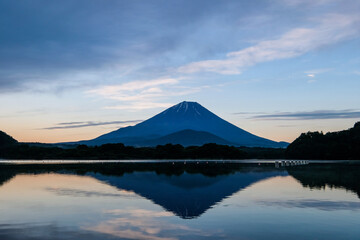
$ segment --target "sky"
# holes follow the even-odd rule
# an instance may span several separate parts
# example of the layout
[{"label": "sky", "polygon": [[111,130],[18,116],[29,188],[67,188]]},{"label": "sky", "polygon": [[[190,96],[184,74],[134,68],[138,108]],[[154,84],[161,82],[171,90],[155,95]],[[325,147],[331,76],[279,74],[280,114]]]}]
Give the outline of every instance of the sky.
[{"label": "sky", "polygon": [[181,101],[195,101],[229,122],[256,135],[278,141],[292,141],[305,131],[337,131],[352,127],[360,118],[360,0],[222,0],[171,1],[167,0],[130,0],[24,1],[0,0],[0,129],[20,141],[52,143],[90,139],[125,126],[133,125],[152,116]]}]

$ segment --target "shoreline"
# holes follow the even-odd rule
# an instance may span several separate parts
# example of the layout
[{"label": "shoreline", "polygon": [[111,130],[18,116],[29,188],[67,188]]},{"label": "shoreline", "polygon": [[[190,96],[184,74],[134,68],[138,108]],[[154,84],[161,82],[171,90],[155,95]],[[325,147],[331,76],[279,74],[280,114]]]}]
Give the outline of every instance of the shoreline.
[{"label": "shoreline", "polygon": [[270,163],[274,164],[282,161],[289,162],[294,162],[305,161],[309,163],[360,163],[360,160],[306,160],[284,159],[252,159],[226,160],[221,159],[217,160],[211,159],[157,159],[150,159],[146,160],[142,159],[122,160],[75,160],[77,159],[69,160],[62,160],[58,159],[50,160],[25,160],[17,159],[19,160],[0,159],[0,165],[7,164],[15,165],[26,164],[42,164],[46,165],[47,164],[95,164],[99,163],[103,164],[110,163],[185,163],[183,164],[190,163],[206,163],[234,163],[253,164]]}]

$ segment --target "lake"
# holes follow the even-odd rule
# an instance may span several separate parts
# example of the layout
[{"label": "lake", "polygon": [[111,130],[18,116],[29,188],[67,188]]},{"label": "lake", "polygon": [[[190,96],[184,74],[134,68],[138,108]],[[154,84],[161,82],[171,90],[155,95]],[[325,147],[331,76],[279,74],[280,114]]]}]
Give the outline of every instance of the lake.
[{"label": "lake", "polygon": [[360,239],[360,162],[337,162],[319,163],[311,162],[307,165],[289,166],[277,166],[273,163],[251,161],[244,163],[231,163],[219,161],[198,162],[194,161],[128,163],[122,162],[103,163],[33,164],[0,164],[0,240],[25,239],[90,239],[140,239],[161,240],[186,239]]}]

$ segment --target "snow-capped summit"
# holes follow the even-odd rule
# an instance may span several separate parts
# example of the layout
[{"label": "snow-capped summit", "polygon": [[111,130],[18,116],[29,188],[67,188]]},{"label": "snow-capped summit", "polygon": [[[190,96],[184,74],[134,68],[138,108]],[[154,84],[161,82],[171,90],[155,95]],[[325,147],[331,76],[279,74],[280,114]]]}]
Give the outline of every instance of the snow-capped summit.
[{"label": "snow-capped summit", "polygon": [[187,112],[191,112],[191,114],[200,115],[202,114],[198,111],[202,111],[199,109],[203,108],[199,103],[195,102],[184,101],[180,103],[169,108],[161,113],[162,114],[169,114],[169,112],[175,112],[179,114],[184,114]]},{"label": "snow-capped summit", "polygon": [[[83,144],[96,145],[107,143],[118,143],[120,142],[129,145],[141,146],[145,142],[149,145],[152,139],[156,139],[184,130],[192,130],[202,132],[207,132],[227,141],[233,145],[238,146],[250,146],[273,147],[284,147],[284,144],[276,142],[263,138],[254,135],[222,119],[196,102],[184,101],[169,108],[149,119],[134,126],[122,128],[104,135],[92,140],[86,141],[82,141]],[[170,142],[168,143],[177,143],[170,141],[171,138],[167,138]]]}]

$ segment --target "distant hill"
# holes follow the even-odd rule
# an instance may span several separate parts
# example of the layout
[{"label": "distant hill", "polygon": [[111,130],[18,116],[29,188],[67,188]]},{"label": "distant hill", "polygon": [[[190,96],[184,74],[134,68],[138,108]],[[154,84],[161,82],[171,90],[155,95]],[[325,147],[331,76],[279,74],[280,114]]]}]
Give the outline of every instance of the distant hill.
[{"label": "distant hill", "polygon": [[180,144],[186,147],[187,146],[201,146],[207,143],[214,143],[222,145],[235,145],[230,142],[223,139],[213,134],[206,132],[202,131],[198,131],[187,129],[158,138],[140,143],[140,145],[145,146],[153,146],[169,144]]},{"label": "distant hill", "polygon": [[0,147],[5,146],[12,145],[18,143],[17,140],[16,140],[4,132],[2,131],[0,131]]},{"label": "distant hill", "polygon": [[294,159],[325,159],[344,160],[353,159],[360,160],[360,122],[357,122],[354,127],[347,130],[336,132],[330,132],[325,134],[318,132],[310,132],[301,134],[296,140],[289,145],[286,151],[286,157]]},{"label": "distant hill", "polygon": [[[195,102],[188,102],[184,101],[158,114],[153,117],[134,126],[125,127],[103,135],[91,140],[76,142],[77,144],[96,145],[101,145],[107,143],[123,143],[126,145],[139,146],[143,146],[152,141],[159,141],[163,143],[166,139],[171,140],[178,139],[181,135],[185,138],[182,143],[186,145],[191,145],[190,141],[185,141],[185,139],[190,140],[189,135],[197,135],[198,140],[206,138],[203,133],[201,137],[200,134],[195,132],[177,133],[186,130],[191,130],[201,132],[207,132],[210,138],[217,141],[223,140],[236,146],[261,147],[269,147],[282,148],[286,147],[288,143],[274,141],[256,136],[222,119],[199,104]],[[178,133],[174,136],[168,136],[166,135]]]}]

